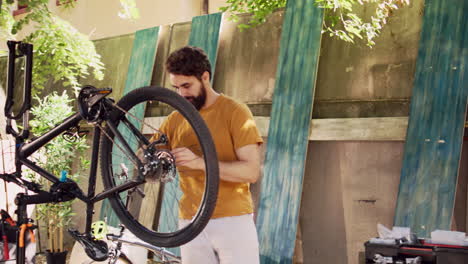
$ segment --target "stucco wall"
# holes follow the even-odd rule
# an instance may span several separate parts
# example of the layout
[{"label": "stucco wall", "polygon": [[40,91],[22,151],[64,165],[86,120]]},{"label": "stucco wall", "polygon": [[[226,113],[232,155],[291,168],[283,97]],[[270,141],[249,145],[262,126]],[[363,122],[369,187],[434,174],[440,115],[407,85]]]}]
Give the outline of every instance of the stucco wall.
[{"label": "stucco wall", "polygon": [[[135,1],[141,17],[137,20],[123,19],[118,14],[123,10],[119,0],[76,0],[74,9],[66,9],[61,6],[57,6],[55,0],[49,0],[49,9],[54,13],[71,24],[80,32],[88,36],[93,40],[100,39],[133,33],[138,30],[155,26],[190,21],[193,16],[197,16],[202,14],[202,0],[173,0],[169,1],[161,0],[137,0]],[[220,0],[208,0],[209,13],[214,13],[219,12],[219,8],[224,5],[226,1]],[[18,35],[17,39],[21,39],[28,32],[31,27],[28,27],[23,34]],[[6,50],[6,45],[0,42],[0,50]],[[21,14],[16,17],[19,18],[23,17],[27,14]]]}]

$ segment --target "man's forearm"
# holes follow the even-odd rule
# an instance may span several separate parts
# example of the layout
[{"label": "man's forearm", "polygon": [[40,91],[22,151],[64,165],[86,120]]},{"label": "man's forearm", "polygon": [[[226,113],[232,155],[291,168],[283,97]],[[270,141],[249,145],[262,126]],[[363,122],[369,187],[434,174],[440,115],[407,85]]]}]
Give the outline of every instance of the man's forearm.
[{"label": "man's forearm", "polygon": [[[260,173],[260,162],[258,150],[258,145],[251,144],[243,147],[236,150],[237,154],[238,160],[234,161],[219,161],[219,174],[221,180],[232,182],[246,182],[253,183],[258,180]],[[194,170],[206,170],[205,163],[203,158],[194,154],[193,152],[186,148],[179,148],[172,150],[172,155],[174,155],[177,167],[181,168],[185,167]]]},{"label": "man's forearm", "polygon": [[219,169],[220,179],[225,181],[234,182],[245,182],[254,183],[258,180],[260,172],[260,168],[251,162],[245,161],[233,161],[231,162],[219,162]]}]

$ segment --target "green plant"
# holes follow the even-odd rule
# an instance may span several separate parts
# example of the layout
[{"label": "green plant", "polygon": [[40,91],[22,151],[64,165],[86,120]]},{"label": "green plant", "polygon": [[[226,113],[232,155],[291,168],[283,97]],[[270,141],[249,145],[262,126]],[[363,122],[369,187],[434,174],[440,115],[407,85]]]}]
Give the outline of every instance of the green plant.
[{"label": "green plant", "polygon": [[[361,39],[370,47],[375,46],[375,39],[379,34],[394,10],[409,4],[409,0],[313,0],[314,3],[324,10],[324,23],[322,32],[338,38],[347,42],[354,43],[356,38]],[[240,13],[252,13],[252,17],[248,23],[238,25],[241,30],[255,26],[264,23],[269,15],[279,8],[285,7],[287,0],[227,0],[227,5],[219,9],[223,12],[231,12],[230,19],[238,22]],[[360,7],[372,8],[375,9],[374,14],[367,18],[363,18],[358,15],[356,10]]]},{"label": "green plant", "polygon": [[[14,18],[11,16],[10,12],[9,5],[3,4],[0,7],[0,38],[2,41],[8,39],[12,39],[13,37],[11,33],[11,29],[12,29],[15,22]],[[0,55],[5,55],[7,51],[0,51]]]},{"label": "green plant", "polygon": [[[52,13],[48,8],[47,4],[49,0],[19,0],[19,4],[27,4],[27,14],[23,17],[15,21],[10,11],[12,7],[13,1],[9,0],[1,6],[0,14],[1,40],[12,39],[20,32],[24,33],[26,25],[34,26],[34,30],[23,38],[23,41],[31,43],[34,45],[35,58],[33,68],[33,93],[35,94],[43,89],[49,79],[51,79],[56,82],[60,81],[66,87],[70,87],[77,93],[79,86],[78,78],[88,76],[91,68],[93,69],[94,77],[99,80],[103,78],[103,64],[100,60],[100,56],[96,52],[94,45],[87,36],[80,33],[67,22]],[[60,0],[64,3],[63,8],[68,8],[73,7],[74,1]]]},{"label": "green plant", "polygon": [[118,14],[119,16],[120,17],[124,19],[130,19],[135,20],[139,18],[140,17],[139,13],[139,9],[136,7],[136,3],[135,0],[120,0],[121,5],[122,9]]},{"label": "green plant", "polygon": [[[72,164],[77,157],[83,157],[82,153],[87,147],[85,142],[85,138],[78,138],[74,141],[68,141],[61,137],[57,137],[50,142],[38,151],[36,161],[38,165],[55,175],[60,175],[64,172],[70,172]],[[70,104],[72,101],[65,92],[61,96],[54,92],[43,99],[35,98],[38,103],[30,112],[35,116],[30,122],[32,135],[39,136],[46,132],[63,120],[63,118],[72,114],[73,110]],[[51,252],[59,252],[63,251],[63,229],[70,224],[71,218],[75,214],[72,210],[72,201],[66,201],[68,202],[41,204],[36,207],[36,215],[39,220],[46,221],[48,228],[48,247]],[[49,190],[50,186],[50,182],[35,174],[31,171],[27,171],[28,177],[42,185],[45,190]],[[86,159],[80,158],[81,168],[86,168],[89,163]],[[68,174],[68,178],[77,181],[79,177],[78,174]]]}]

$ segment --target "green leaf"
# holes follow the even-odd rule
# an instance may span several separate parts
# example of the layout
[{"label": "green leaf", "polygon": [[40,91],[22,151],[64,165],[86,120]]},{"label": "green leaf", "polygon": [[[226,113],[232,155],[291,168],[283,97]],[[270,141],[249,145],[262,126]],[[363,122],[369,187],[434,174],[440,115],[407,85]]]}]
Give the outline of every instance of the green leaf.
[{"label": "green leaf", "polygon": [[[328,32],[332,36],[337,37],[347,42],[353,42],[353,37],[355,36],[364,40],[367,46],[376,44],[372,39],[378,36],[382,27],[392,13],[389,11],[395,10],[404,5],[409,5],[409,0],[316,0],[312,3],[325,10],[324,11],[325,16],[323,33]],[[286,5],[286,0],[227,0],[226,5],[218,9],[222,12],[230,12],[229,20],[238,22],[240,13],[252,13],[251,17],[249,21],[238,25],[239,30],[243,30],[260,25],[268,20],[268,16],[276,10]],[[361,6],[366,6],[366,9],[375,9],[375,15],[371,16],[371,22],[364,22],[366,17],[361,17],[355,13],[356,9],[362,10]],[[372,23],[372,27],[367,26]]]}]

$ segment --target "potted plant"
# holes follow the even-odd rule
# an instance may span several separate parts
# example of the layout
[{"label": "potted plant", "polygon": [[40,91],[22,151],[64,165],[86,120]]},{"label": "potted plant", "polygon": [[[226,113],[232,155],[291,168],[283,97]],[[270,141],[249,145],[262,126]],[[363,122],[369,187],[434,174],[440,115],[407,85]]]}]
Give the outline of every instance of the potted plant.
[{"label": "potted plant", "polygon": [[[57,137],[39,151],[35,161],[43,168],[55,175],[61,176],[63,181],[67,178],[77,181],[79,175],[70,173],[72,163],[76,161],[77,157],[82,157],[82,153],[87,147],[84,137]],[[66,201],[68,202],[41,204],[37,205],[36,210],[36,215],[37,219],[46,223],[47,227],[48,249],[46,255],[49,263],[65,263],[65,260],[67,252],[64,248],[64,238],[63,240],[64,229],[70,224],[72,217],[75,213],[72,210],[72,201]],[[53,127],[63,120],[63,118],[72,114],[71,100],[65,92],[61,95],[54,93],[48,95],[42,100],[36,97],[37,106],[32,108],[31,112],[34,116],[30,123],[33,136],[39,136]],[[27,175],[35,181],[42,185],[44,190],[50,190],[50,182],[44,178],[34,175],[30,170]],[[88,161],[82,158],[78,159],[82,164],[81,168],[87,167]]]}]

